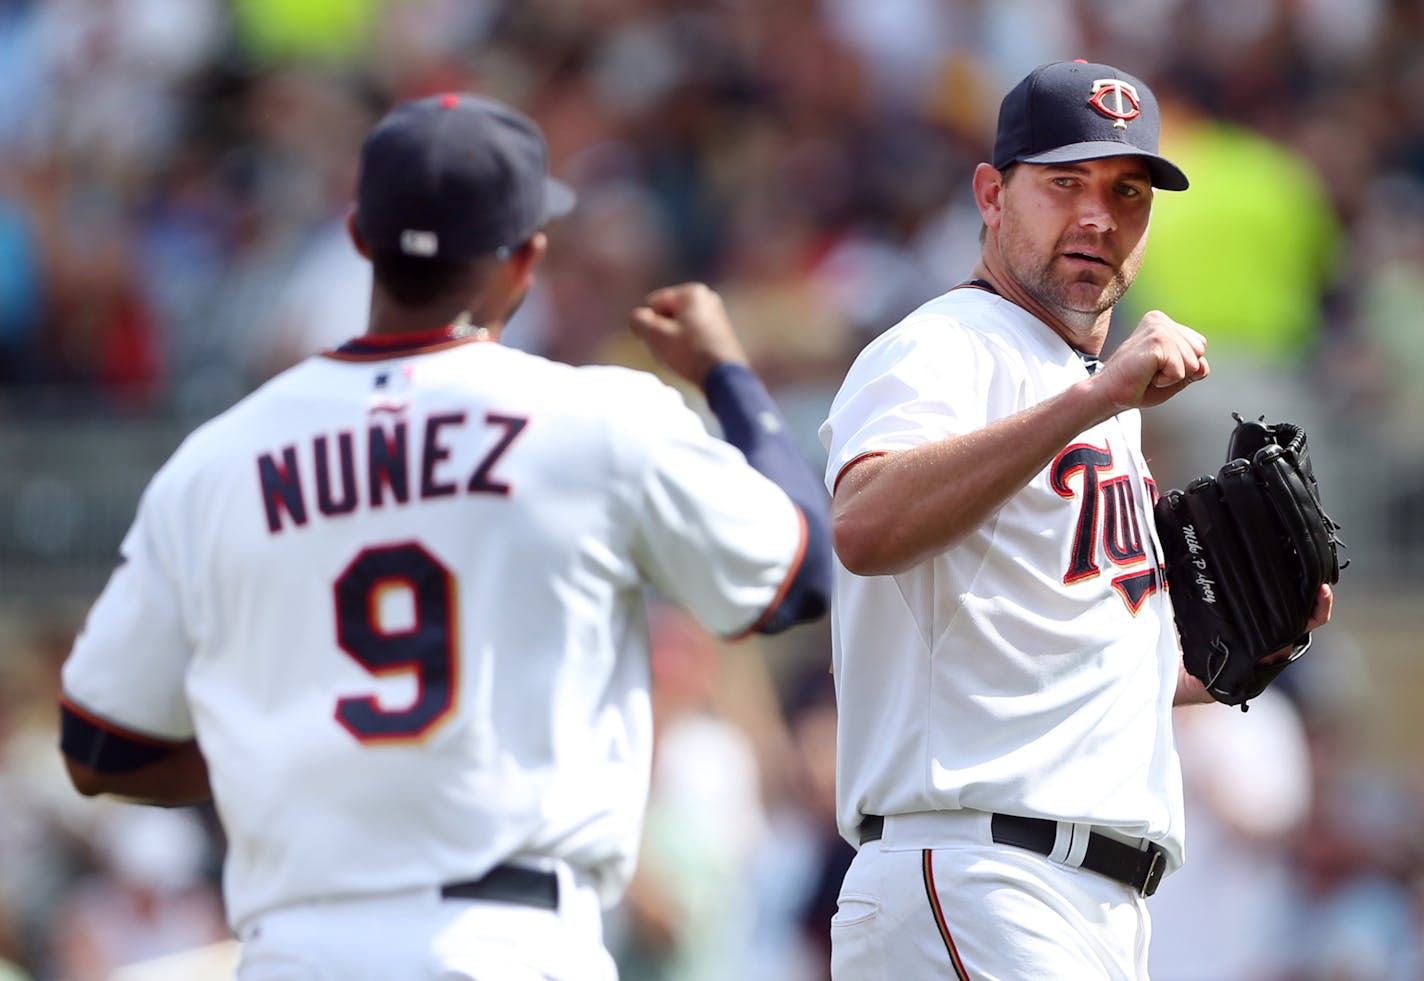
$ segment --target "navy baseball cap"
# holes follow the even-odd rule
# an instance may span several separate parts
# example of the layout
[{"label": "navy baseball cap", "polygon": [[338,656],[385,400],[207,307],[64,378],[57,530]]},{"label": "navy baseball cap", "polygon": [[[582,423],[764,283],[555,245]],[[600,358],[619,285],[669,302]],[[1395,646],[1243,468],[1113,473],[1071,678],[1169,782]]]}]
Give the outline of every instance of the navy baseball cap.
[{"label": "navy baseball cap", "polygon": [[357,186],[356,227],[372,251],[424,258],[463,258],[489,254],[503,256],[526,241],[550,220],[570,212],[576,196],[568,186],[549,176],[547,145],[534,121],[503,103],[482,96],[450,93],[405,102],[393,108],[375,127],[362,145]]},{"label": "navy baseball cap", "polygon": [[1051,63],[1036,68],[1008,93],[1001,104],[992,165],[1000,171],[1016,161],[1034,164],[1068,163],[1128,155],[1145,158],[1154,186],[1169,190],[1186,190],[1190,183],[1182,170],[1158,154],[1160,122],[1157,100],[1146,84],[1136,77],[1107,65],[1076,61]]}]

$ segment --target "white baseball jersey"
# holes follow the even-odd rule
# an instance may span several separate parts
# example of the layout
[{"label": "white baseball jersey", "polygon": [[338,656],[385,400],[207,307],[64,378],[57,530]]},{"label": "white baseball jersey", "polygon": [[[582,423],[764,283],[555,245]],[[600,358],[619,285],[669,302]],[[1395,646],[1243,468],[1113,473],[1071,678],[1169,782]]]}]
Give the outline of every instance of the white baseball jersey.
[{"label": "white baseball jersey", "polygon": [[508,858],[531,854],[558,857],[596,878],[606,903],[623,891],[639,840],[649,777],[651,728],[645,596],[649,584],[725,636],[751,628],[795,570],[804,546],[800,514],[782,491],[708,430],[674,390],[646,373],[611,367],[571,368],[494,343],[430,335],[360,354],[329,352],[293,367],[190,436],[148,486],[121,550],[125,559],[96,603],[63,671],[65,699],[81,713],[128,734],[200,744],[228,841],[224,891],[233,924],[281,904],[469,879]]},{"label": "white baseball jersey", "polygon": [[[1083,432],[983,525],[954,547],[898,575],[860,577],[837,564],[832,619],[834,671],[839,704],[838,817],[842,833],[853,842],[862,816],[967,808],[1107,826],[1164,844],[1171,868],[1180,863],[1183,822],[1179,765],[1172,741],[1170,708],[1178,676],[1178,652],[1169,601],[1161,584],[1151,506],[1157,493],[1140,448],[1140,417],[1134,410]],[[985,290],[965,286],[935,298],[869,344],[852,365],[820,432],[828,451],[828,487],[857,459],[965,434],[1044,401],[1086,377],[1084,362],[1055,332],[1021,308]]]}]

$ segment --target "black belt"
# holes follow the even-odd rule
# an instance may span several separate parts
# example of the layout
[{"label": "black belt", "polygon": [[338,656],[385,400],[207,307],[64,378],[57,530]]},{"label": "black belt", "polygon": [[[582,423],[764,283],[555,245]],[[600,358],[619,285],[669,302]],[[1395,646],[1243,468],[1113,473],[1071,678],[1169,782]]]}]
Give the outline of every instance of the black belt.
[{"label": "black belt", "polygon": [[[1132,887],[1145,897],[1155,893],[1165,870],[1165,851],[1159,844],[1149,842],[1145,850],[1097,832],[1091,832],[1080,866]],[[1057,821],[995,813],[991,817],[991,834],[993,842],[1019,847],[1047,856],[1053,853],[1057,835]],[[862,845],[882,838],[884,817],[867,814],[860,825],[859,836]]]},{"label": "black belt", "polygon": [[530,906],[553,911],[558,909],[559,892],[557,875],[549,871],[543,871],[505,864],[492,867],[482,878],[448,883],[441,887],[441,897],[448,899],[474,899]]}]

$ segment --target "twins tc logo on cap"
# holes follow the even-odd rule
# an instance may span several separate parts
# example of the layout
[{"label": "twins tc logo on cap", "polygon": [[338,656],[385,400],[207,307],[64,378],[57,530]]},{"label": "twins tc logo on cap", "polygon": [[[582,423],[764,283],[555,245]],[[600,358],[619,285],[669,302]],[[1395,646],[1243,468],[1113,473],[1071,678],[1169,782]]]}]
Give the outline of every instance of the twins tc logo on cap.
[{"label": "twins tc logo on cap", "polygon": [[1096,79],[1092,83],[1092,93],[1088,101],[1091,106],[1103,115],[1114,120],[1112,127],[1125,130],[1128,122],[1141,116],[1141,101],[1136,88],[1130,83],[1117,78]]}]

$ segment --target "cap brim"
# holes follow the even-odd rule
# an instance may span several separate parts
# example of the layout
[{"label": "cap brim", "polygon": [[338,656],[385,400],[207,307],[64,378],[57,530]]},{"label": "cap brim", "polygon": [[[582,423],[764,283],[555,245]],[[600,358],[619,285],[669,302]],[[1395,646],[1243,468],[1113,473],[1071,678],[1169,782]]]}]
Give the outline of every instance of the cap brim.
[{"label": "cap brim", "polygon": [[1110,141],[1096,141],[1072,144],[1035,154],[1019,157],[1017,161],[1033,164],[1071,163],[1122,156],[1132,156],[1144,159],[1148,166],[1153,186],[1166,190],[1181,191],[1189,187],[1188,178],[1180,168],[1161,156],[1144,151],[1122,142]]},{"label": "cap brim", "polygon": [[554,177],[548,176],[545,183],[546,187],[545,220],[551,220],[565,216],[573,210],[577,202],[576,192],[568,185]]}]

